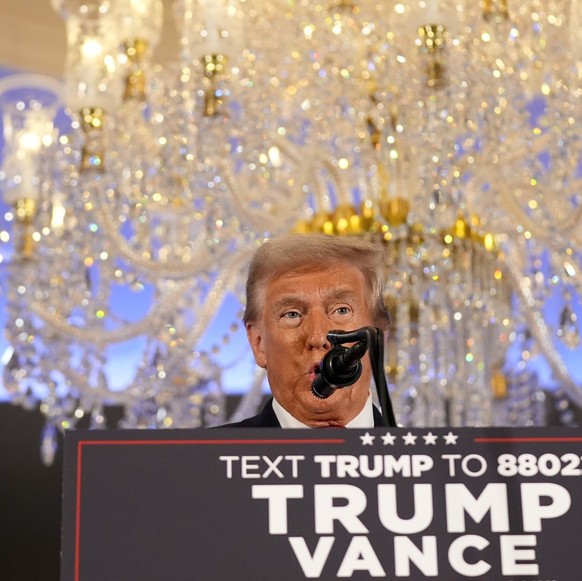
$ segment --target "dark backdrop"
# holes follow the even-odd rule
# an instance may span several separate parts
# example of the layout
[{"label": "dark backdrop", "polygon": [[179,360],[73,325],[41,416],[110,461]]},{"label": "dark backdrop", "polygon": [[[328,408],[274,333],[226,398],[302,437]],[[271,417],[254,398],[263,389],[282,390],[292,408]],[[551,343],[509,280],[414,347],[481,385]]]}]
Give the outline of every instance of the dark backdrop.
[{"label": "dark backdrop", "polygon": [[59,577],[62,441],[53,466],[47,467],[42,464],[40,457],[40,436],[44,422],[40,412],[29,412],[9,404],[0,404],[0,578],[12,581],[57,581]]}]

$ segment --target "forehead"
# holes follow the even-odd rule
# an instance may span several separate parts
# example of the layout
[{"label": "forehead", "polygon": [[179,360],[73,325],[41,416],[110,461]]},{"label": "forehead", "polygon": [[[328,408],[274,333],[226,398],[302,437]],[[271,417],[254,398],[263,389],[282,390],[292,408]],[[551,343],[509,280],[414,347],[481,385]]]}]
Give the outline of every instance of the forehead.
[{"label": "forehead", "polygon": [[304,297],[314,294],[323,298],[344,298],[365,299],[368,291],[364,276],[359,269],[348,263],[337,263],[323,266],[314,265],[301,269],[283,272],[271,279],[266,287],[266,298],[269,303],[287,298]]}]

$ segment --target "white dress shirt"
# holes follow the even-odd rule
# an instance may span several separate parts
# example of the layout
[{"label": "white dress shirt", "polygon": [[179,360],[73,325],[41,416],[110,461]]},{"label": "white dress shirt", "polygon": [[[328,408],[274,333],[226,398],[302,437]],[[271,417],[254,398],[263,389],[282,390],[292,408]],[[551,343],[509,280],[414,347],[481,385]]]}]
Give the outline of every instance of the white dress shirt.
[{"label": "white dress shirt", "polygon": [[[367,400],[363,408],[358,415],[345,426],[347,428],[374,428],[374,420],[372,396],[370,391]],[[273,399],[273,409],[278,420],[282,428],[311,428],[295,418],[280,405],[274,397]]]}]

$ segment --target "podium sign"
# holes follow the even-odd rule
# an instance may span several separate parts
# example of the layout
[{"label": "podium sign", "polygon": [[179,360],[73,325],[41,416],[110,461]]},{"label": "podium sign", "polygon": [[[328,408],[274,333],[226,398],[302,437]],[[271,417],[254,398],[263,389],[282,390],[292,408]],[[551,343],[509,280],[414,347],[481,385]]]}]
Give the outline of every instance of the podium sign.
[{"label": "podium sign", "polygon": [[61,581],[193,581],[278,581],[309,579],[389,579],[459,581],[467,579],[573,581],[582,572],[582,431],[564,428],[491,429],[442,429],[300,430],[219,428],[207,430],[144,431],[80,431],[66,433]]}]

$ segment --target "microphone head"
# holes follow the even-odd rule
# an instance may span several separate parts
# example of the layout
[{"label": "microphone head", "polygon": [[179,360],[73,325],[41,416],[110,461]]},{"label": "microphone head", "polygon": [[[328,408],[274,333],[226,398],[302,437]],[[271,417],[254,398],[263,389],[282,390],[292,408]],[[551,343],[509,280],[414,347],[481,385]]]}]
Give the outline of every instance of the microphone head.
[{"label": "microphone head", "polygon": [[367,347],[367,343],[364,341],[349,349],[337,344],[331,350],[327,352],[319,366],[316,377],[312,383],[311,389],[313,394],[320,399],[325,399],[334,393],[337,388],[342,388],[350,386],[358,380],[362,372],[362,365],[360,359],[366,351]]},{"label": "microphone head", "polygon": [[326,399],[336,391],[336,387],[331,385],[324,379],[320,373],[318,373],[311,386],[311,390],[314,396],[320,399]]}]

